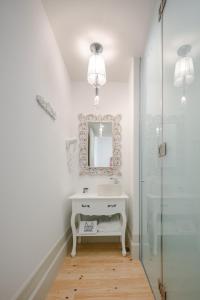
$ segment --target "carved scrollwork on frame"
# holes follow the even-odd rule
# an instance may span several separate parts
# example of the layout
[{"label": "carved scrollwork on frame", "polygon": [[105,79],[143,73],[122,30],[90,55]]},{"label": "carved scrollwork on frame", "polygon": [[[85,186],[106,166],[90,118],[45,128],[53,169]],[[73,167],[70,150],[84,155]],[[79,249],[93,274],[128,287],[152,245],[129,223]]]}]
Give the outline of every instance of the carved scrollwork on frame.
[{"label": "carved scrollwork on frame", "polygon": [[[121,119],[121,115],[114,116],[109,114],[105,115],[99,115],[89,114],[87,115],[81,114],[77,117],[79,117],[79,157],[80,171],[80,175],[90,175],[94,176],[97,175],[106,176],[110,176],[114,175],[121,176],[121,170],[120,172],[121,164],[121,127],[120,123]],[[113,152],[112,167],[90,167],[88,163],[88,122],[112,122],[112,138]]]}]

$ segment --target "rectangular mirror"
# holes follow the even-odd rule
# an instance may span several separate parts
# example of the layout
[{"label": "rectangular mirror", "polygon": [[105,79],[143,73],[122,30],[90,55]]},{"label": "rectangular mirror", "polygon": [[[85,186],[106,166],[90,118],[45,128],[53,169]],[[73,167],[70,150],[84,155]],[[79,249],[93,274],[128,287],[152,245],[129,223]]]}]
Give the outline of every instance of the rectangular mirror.
[{"label": "rectangular mirror", "polygon": [[114,175],[121,175],[120,169],[121,165],[121,127],[120,123],[121,119],[121,115],[111,116],[113,115],[95,115],[91,114],[87,115],[80,114],[79,117],[80,124],[79,125],[79,132],[80,148],[79,155],[80,171],[80,175],[105,175],[109,176]]},{"label": "rectangular mirror", "polygon": [[112,131],[112,123],[110,122],[88,122],[88,166],[91,167],[112,167],[113,155]]}]

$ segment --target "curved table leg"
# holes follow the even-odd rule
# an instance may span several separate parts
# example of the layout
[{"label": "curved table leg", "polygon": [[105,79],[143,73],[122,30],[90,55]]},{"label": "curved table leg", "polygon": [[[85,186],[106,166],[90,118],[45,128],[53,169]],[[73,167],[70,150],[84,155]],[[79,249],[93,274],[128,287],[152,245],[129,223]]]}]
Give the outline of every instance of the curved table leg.
[{"label": "curved table leg", "polygon": [[[120,213],[120,223],[122,227],[123,222],[122,215]],[[122,234],[120,237],[120,243],[122,243]]]},{"label": "curved table leg", "polygon": [[[78,224],[80,227],[81,218],[80,213],[78,216]],[[78,239],[78,244],[81,244],[81,236],[79,236]]]},{"label": "curved table leg", "polygon": [[122,255],[125,256],[126,256],[126,251],[125,238],[126,230],[127,218],[125,213],[123,213],[121,214],[122,218],[122,234],[121,238],[122,248]]},{"label": "curved table leg", "polygon": [[71,255],[73,258],[76,254],[76,247],[77,241],[76,230],[75,219],[76,215],[74,214],[72,214],[71,219],[71,225],[73,237],[73,245]]}]

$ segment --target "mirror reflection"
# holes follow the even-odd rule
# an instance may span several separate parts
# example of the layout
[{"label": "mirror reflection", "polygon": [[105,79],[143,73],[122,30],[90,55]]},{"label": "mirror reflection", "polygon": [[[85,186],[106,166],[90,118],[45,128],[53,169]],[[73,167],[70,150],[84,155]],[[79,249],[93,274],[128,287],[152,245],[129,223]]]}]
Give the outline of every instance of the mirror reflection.
[{"label": "mirror reflection", "polygon": [[91,167],[112,167],[113,163],[113,151],[112,130],[112,122],[88,122],[88,166]]}]

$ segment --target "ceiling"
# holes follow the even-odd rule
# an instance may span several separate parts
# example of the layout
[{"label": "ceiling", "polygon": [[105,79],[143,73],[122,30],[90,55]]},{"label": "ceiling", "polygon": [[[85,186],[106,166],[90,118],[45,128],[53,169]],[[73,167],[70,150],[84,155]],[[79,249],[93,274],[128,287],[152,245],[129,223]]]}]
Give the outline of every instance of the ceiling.
[{"label": "ceiling", "polygon": [[64,0],[42,0],[49,19],[69,73],[71,79],[79,81],[86,80],[87,66],[90,53],[89,47],[92,42],[98,42],[102,44],[104,48],[103,54],[105,58],[108,81],[127,81],[129,72],[130,60],[131,56],[140,57],[143,52],[151,20],[153,10],[156,0]]}]

